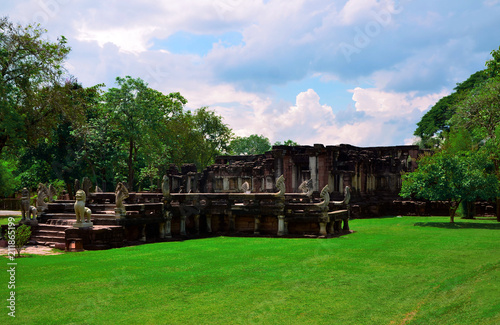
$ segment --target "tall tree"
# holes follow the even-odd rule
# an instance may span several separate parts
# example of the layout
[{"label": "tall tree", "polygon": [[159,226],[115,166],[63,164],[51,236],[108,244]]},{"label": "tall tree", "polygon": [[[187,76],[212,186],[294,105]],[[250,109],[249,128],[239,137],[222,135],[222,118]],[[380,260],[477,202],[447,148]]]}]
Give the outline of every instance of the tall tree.
[{"label": "tall tree", "polygon": [[187,112],[187,116],[191,115],[189,119],[191,124],[190,133],[196,147],[196,153],[194,158],[194,162],[200,170],[214,162],[216,156],[221,154],[227,152],[229,142],[232,136],[232,130],[223,122],[223,118],[212,111],[207,107],[202,107],[192,112]]},{"label": "tall tree", "polygon": [[111,88],[103,95],[105,117],[112,127],[112,132],[117,145],[126,148],[127,154],[127,163],[128,185],[133,189],[135,180],[135,168],[142,151],[154,152],[163,134],[167,133],[166,127],[169,120],[176,115],[182,114],[183,105],[187,102],[180,94],[176,93],[165,95],[156,90],[149,88],[145,82],[139,78],[135,79],[129,76],[123,78],[115,78],[119,88]]},{"label": "tall tree", "polygon": [[[489,160],[493,162],[496,177],[500,180],[500,76],[490,79],[477,89],[472,90],[465,99],[460,104],[453,120],[456,125],[463,128],[468,131],[481,141],[478,144],[486,154]],[[500,221],[500,198],[497,198],[497,220]]]},{"label": "tall tree", "polygon": [[251,155],[262,154],[267,151],[271,150],[271,145],[270,140],[262,135],[253,134],[247,137],[237,137],[231,141],[230,145],[231,153],[237,155]]},{"label": "tall tree", "polygon": [[66,43],[66,39],[63,35],[55,42],[50,42],[43,37],[46,31],[38,26],[29,25],[25,27],[10,22],[7,17],[2,17],[0,23],[0,153],[7,147],[23,146],[29,143],[34,143],[38,138],[47,136],[57,123],[56,117],[62,114],[67,114],[73,121],[81,121],[82,113],[67,105],[67,99],[70,95],[72,87],[71,83],[65,83],[63,79],[64,71],[62,64],[70,50]]}]

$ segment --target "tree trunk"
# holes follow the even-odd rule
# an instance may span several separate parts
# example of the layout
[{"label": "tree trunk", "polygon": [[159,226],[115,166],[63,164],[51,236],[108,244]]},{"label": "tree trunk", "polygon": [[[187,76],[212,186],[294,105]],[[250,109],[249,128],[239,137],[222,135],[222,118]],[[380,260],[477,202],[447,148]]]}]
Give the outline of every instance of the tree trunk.
[{"label": "tree trunk", "polygon": [[461,203],[461,200],[457,202],[450,202],[450,223],[454,223],[454,220],[456,212]]},{"label": "tree trunk", "polygon": [[134,143],[132,139],[130,139],[129,142],[129,148],[128,167],[128,180],[129,190],[132,191],[133,189],[134,176],[133,161],[133,153]]},{"label": "tree trunk", "polygon": [[500,222],[500,197],[497,197],[496,200],[496,209],[497,221]]}]

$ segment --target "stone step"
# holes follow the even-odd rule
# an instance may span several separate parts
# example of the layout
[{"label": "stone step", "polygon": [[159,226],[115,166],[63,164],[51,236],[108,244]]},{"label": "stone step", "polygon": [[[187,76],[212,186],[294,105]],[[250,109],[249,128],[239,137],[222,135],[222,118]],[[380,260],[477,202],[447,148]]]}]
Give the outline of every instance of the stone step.
[{"label": "stone step", "polygon": [[65,244],[65,230],[71,227],[70,225],[41,224],[34,228],[30,241],[49,246],[59,244],[60,246]]},{"label": "stone step", "polygon": [[66,225],[48,224],[38,224],[38,225],[35,229],[34,227],[34,231],[43,231],[47,230],[54,231],[63,231],[72,225]]},{"label": "stone step", "polygon": [[77,221],[75,220],[77,219],[48,219],[45,224],[38,224],[41,225],[60,226],[70,226]]},{"label": "stone step", "polygon": [[[75,213],[46,213],[43,215],[47,220],[54,219],[69,219],[76,220],[76,216]],[[113,213],[92,213],[91,218],[114,218],[115,216],[114,210]]]},{"label": "stone step", "polygon": [[32,237],[39,237],[43,236],[50,237],[64,238],[65,237],[65,233],[64,231],[54,230],[39,230],[32,233]]},{"label": "stone step", "polygon": [[31,239],[32,242],[35,242],[39,244],[48,245],[51,243],[65,243],[65,238],[49,236],[39,235],[41,236],[32,236]]},{"label": "stone step", "polygon": [[[70,212],[74,213],[74,201],[65,201],[61,202],[57,201],[47,205],[47,211],[50,213],[57,213]],[[86,206],[90,208],[94,212],[105,211],[109,211],[114,213],[115,204],[106,203],[102,204],[92,203],[87,203]]]}]

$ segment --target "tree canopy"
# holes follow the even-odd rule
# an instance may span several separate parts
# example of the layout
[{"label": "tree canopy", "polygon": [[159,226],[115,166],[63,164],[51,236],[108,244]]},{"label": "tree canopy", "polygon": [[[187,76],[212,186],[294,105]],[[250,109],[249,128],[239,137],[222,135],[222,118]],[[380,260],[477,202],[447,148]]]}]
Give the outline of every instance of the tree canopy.
[{"label": "tree canopy", "polygon": [[[412,194],[429,199],[444,199],[456,202],[472,202],[480,198],[492,198],[492,193],[496,193],[497,199],[497,218],[500,222],[500,202],[499,197],[500,161],[500,48],[491,52],[492,59],[486,62],[486,69],[473,74],[464,82],[457,85],[454,93],[441,99],[430,111],[425,114],[419,123],[415,134],[422,138],[422,144],[427,147],[434,147],[437,151],[434,157],[422,158],[418,169],[413,176],[407,175],[403,178],[403,188],[401,195],[406,196]],[[440,189],[436,182],[442,182]],[[469,180],[475,178],[475,184]],[[478,162],[484,161],[483,166]],[[487,187],[480,190],[481,186]]]},{"label": "tree canopy", "polygon": [[24,27],[11,22],[4,16],[0,21],[0,153],[7,147],[22,146],[28,143],[32,143],[40,138],[49,136],[49,131],[56,126],[61,115],[77,123],[82,120],[81,111],[73,107],[78,101],[77,91],[73,88],[72,82],[67,82],[63,79],[65,70],[62,65],[70,50],[65,37],[61,36],[57,42],[50,42],[43,37],[46,31],[38,26],[29,25]]},{"label": "tree canopy", "polygon": [[290,139],[288,139],[283,142],[277,141],[272,145],[275,146],[282,146],[280,145],[289,146],[296,146],[300,145],[296,142]]},{"label": "tree canopy", "polygon": [[488,79],[485,70],[482,70],[475,73],[462,83],[458,83],[453,93],[440,99],[429,111],[425,113],[421,120],[417,124],[417,128],[413,134],[421,138],[422,145],[427,148],[439,146],[443,140],[444,136],[443,132],[447,133],[450,129],[450,121],[457,109],[457,105],[466,97],[467,92],[479,85],[483,82]]},{"label": "tree canopy", "polygon": [[460,203],[464,200],[473,202],[479,199],[487,200],[495,197],[498,193],[498,179],[490,172],[492,168],[491,163],[483,153],[479,152],[471,152],[463,151],[459,153],[451,154],[445,151],[442,151],[433,155],[425,155],[419,158],[417,170],[411,173],[404,174],[402,177],[403,181],[400,195],[404,197],[412,197],[435,201],[448,201],[450,204],[450,221],[454,222],[455,213]]},{"label": "tree canopy", "polygon": [[237,137],[231,141],[230,146],[230,153],[234,155],[253,155],[262,154],[267,151],[271,150],[271,145],[270,140],[266,137],[262,135],[253,134],[247,137]]},{"label": "tree canopy", "polygon": [[151,88],[141,79],[128,76],[116,78],[116,85],[105,90],[102,84],[85,88],[73,77],[67,74],[64,68],[64,62],[70,50],[64,35],[54,42],[45,39],[46,30],[37,25],[22,26],[12,23],[5,17],[0,19],[0,193],[4,197],[25,186],[32,189],[42,182],[65,184],[70,193],[75,179],[81,179],[86,176],[103,189],[113,190],[117,182],[126,182],[131,189],[154,189],[159,187],[162,174],[167,172],[171,164],[193,163],[200,170],[212,163],[217,155],[227,153],[233,133],[220,116],[205,106],[192,111],[184,109],[187,101],[178,91],[166,94]]}]

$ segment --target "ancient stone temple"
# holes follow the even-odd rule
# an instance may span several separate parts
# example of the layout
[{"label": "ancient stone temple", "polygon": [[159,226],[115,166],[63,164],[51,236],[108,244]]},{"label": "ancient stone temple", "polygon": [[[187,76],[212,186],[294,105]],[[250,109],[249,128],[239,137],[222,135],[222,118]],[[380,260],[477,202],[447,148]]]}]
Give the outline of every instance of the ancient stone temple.
[{"label": "ancient stone temple", "polygon": [[262,155],[246,156],[219,156],[214,164],[198,174],[194,166],[186,165],[179,170],[172,167],[173,191],[180,191],[206,193],[239,192],[242,184],[247,182],[252,192],[273,192],[276,178],[284,174],[287,192],[300,192],[299,187],[304,181],[311,181],[313,191],[318,192],[328,184],[333,199],[342,199],[345,186],[349,186],[352,191],[352,215],[366,217],[393,214],[399,214],[401,206],[399,194],[401,187],[401,172],[412,172],[417,167],[416,160],[421,151],[418,146],[403,146],[362,148],[349,145],[327,146],[318,144],[313,146],[276,146],[270,151]]},{"label": "ancient stone temple", "polygon": [[[313,236],[326,238],[350,233],[349,219],[393,215],[448,215],[447,206],[437,202],[403,201],[398,195],[401,188],[401,173],[413,171],[417,167],[416,160],[421,152],[417,146],[402,146],[361,148],[349,145],[329,146],[316,145],[312,146],[275,146],[272,150],[261,155],[247,156],[219,156],[213,165],[198,173],[194,165],[172,166],[163,178],[161,189],[154,193],[130,193],[124,184],[118,183],[115,192],[89,191],[92,187],[89,180],[84,181],[76,200],[63,199],[37,205],[38,217],[33,229],[32,242],[53,245],[67,250],[102,249],[121,246],[140,241],[149,242],[219,235],[254,236]],[[40,184],[38,197],[43,196],[46,187]]]}]

